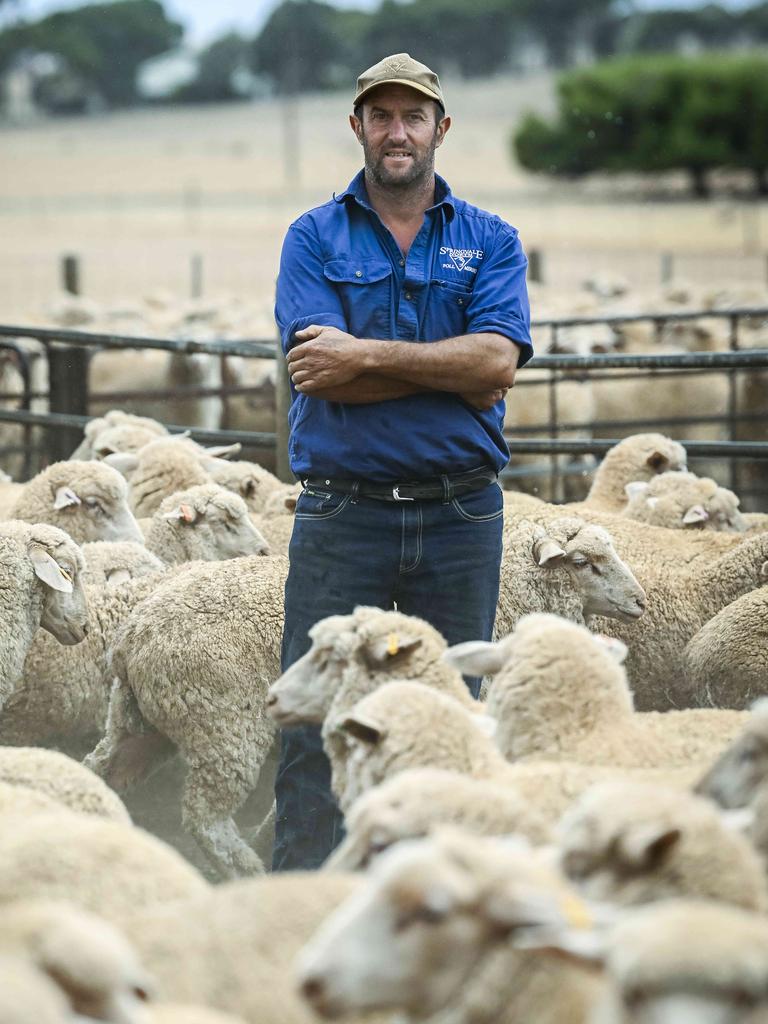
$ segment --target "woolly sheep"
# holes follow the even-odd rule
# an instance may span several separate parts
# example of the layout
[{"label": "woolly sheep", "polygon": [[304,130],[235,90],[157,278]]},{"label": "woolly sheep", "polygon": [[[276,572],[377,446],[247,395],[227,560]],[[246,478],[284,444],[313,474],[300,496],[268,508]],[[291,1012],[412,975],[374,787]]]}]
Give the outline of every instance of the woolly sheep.
[{"label": "woolly sheep", "polygon": [[449,1019],[456,1024],[512,1024],[523,1021],[544,1024],[583,1024],[599,989],[600,979],[563,959],[515,950],[509,940],[519,930],[534,932],[565,920],[586,924],[589,913],[568,884],[522,846],[445,830],[428,839],[404,841],[378,858],[365,882],[321,927],[297,959],[297,987],[314,1012],[328,1019],[379,1011],[401,1011],[408,1022]]},{"label": "woolly sheep", "polygon": [[149,769],[158,743],[175,746],[187,764],[182,806],[182,821],[217,869],[226,875],[260,871],[260,860],[241,837],[232,817],[256,785],[274,739],[274,729],[265,712],[267,686],[279,673],[279,644],[283,614],[282,601],[287,565],[284,559],[253,557],[191,566],[171,580],[158,586],[127,619],[113,645],[112,658],[116,681],[111,694],[106,735],[85,762],[119,791],[134,782],[137,768]]},{"label": "woolly sheep", "polygon": [[92,816],[58,810],[50,813],[40,811],[30,816],[5,814],[0,839],[0,905],[27,899],[65,900],[101,916],[120,929],[143,907],[192,897],[206,891],[207,884],[195,869],[173,850],[141,829]]},{"label": "woolly sheep", "polygon": [[701,797],[662,786],[619,779],[596,785],[582,794],[564,814],[559,826],[559,860],[562,870],[590,899],[630,905],[677,897],[687,897],[720,900],[760,912],[768,908],[768,892],[764,869],[756,852],[748,840],[725,825],[717,808]]},{"label": "woolly sheep", "polygon": [[548,611],[582,623],[597,615],[609,615],[630,622],[642,615],[645,607],[645,594],[628,565],[620,559],[613,546],[610,535],[603,529],[574,516],[556,516],[545,526],[521,518],[505,529],[495,633],[500,636],[510,632],[519,618],[529,612]]},{"label": "woolly sheep", "polygon": [[68,1003],[60,988],[27,959],[21,956],[0,955],[0,1019],[5,1024],[74,1024]]},{"label": "woolly sheep", "polygon": [[294,872],[224,883],[183,901],[143,907],[126,926],[126,932],[146,964],[151,964],[158,1000],[205,1005],[240,1016],[251,1024],[313,1024],[314,1019],[293,990],[292,964],[295,956],[326,917],[360,884],[358,876],[332,873]]},{"label": "woolly sheep", "polygon": [[732,533],[744,533],[746,524],[738,509],[739,499],[733,492],[720,486],[713,479],[686,472],[667,472],[655,477],[650,481],[635,481],[625,485],[628,501],[623,514],[631,519],[671,529],[699,529]]},{"label": "woolly sheep", "polygon": [[85,564],[82,580],[86,586],[109,584],[114,586],[134,578],[161,572],[166,567],[162,561],[142,544],[128,541],[99,541],[87,543],[81,546]]},{"label": "woolly sheep", "polygon": [[0,634],[0,709],[7,700],[22,674],[24,662],[39,626],[51,633],[61,645],[77,645],[85,638],[88,628],[88,608],[81,580],[83,556],[76,544],[61,530],[42,524],[31,526],[24,523],[7,522],[0,525],[0,620],[3,628]]},{"label": "woolly sheep", "polygon": [[199,451],[193,450],[198,446],[186,445],[180,438],[160,438],[146,445],[136,453],[118,453],[106,456],[103,462],[126,476],[130,484],[130,500],[133,513],[140,518],[152,516],[166,497],[189,488],[210,482],[210,476],[202,464],[203,459]]},{"label": "woolly sheep", "polygon": [[110,410],[102,416],[89,420],[84,429],[84,439],[70,457],[70,460],[90,460],[98,456],[95,450],[95,444],[100,435],[115,428],[131,428],[141,432],[138,436],[143,438],[146,434],[156,437],[164,436],[168,433],[163,424],[151,418],[133,415],[120,410]]},{"label": "woolly sheep", "polygon": [[647,596],[647,610],[642,622],[633,628],[613,619],[596,619],[592,626],[623,641],[628,647],[627,672],[638,710],[662,710],[686,705],[688,694],[684,678],[685,646],[701,628],[722,609],[743,595],[765,584],[768,579],[768,533],[744,541],[736,548],[710,563],[691,568],[684,574],[669,574],[661,564],[653,578],[647,571],[642,578]]},{"label": "woolly sheep", "polygon": [[[686,469],[687,456],[683,446],[662,434],[654,433],[633,434],[609,450],[597,470],[592,485],[583,505],[598,509],[621,511],[626,501],[625,485],[633,481],[652,479],[655,475],[669,471]],[[580,509],[582,505],[576,504],[573,509]]]},{"label": "woolly sheep", "polygon": [[346,740],[337,728],[341,720],[358,700],[381,685],[396,678],[418,681],[447,693],[470,709],[475,705],[460,674],[441,659],[447,647],[444,638],[424,620],[398,612],[362,606],[349,615],[329,616],[316,624],[308,631],[312,644],[308,652],[296,662],[268,689],[267,705],[270,716],[281,727],[309,724],[322,725],[323,744],[332,766],[332,788],[338,797],[345,789]]},{"label": "woolly sheep", "polygon": [[64,805],[41,792],[22,785],[14,785],[0,780],[0,817],[8,813],[15,815],[20,812],[27,813],[33,813],[41,810],[46,811],[53,811],[61,809]]},{"label": "woolly sheep", "polygon": [[209,467],[210,476],[214,482],[238,494],[245,500],[250,511],[263,512],[271,498],[280,499],[295,494],[295,486],[285,484],[260,464],[244,460],[229,461],[214,460]]},{"label": "woolly sheep", "polygon": [[118,629],[136,606],[166,580],[173,578],[187,569],[185,565],[114,584],[108,583],[86,588],[90,611],[90,631],[84,642],[73,648],[60,648],[42,631],[36,634],[24,662],[22,675],[8,699],[0,719],[0,743],[19,745],[54,745],[80,758],[88,752],[103,734],[112,680],[109,664],[109,652]]},{"label": "woolly sheep", "polygon": [[45,797],[74,812],[91,815],[126,824],[130,824],[130,817],[120,798],[93,773],[76,761],[59,752],[32,747],[26,748],[0,747],[0,783],[16,787],[25,794],[31,791]]},{"label": "woolly sheep", "polygon": [[125,481],[114,468],[95,462],[57,462],[48,467],[27,483],[12,510],[10,517],[32,523],[47,523],[67,531],[76,542],[107,540],[112,541],[127,540],[143,544],[143,537],[136,521],[128,506],[128,489]]},{"label": "woolly sheep", "polygon": [[217,484],[202,484],[174,494],[165,499],[154,514],[146,534],[146,547],[169,565],[193,560],[210,561],[254,555],[265,555],[269,553],[267,542],[252,523],[244,499]]},{"label": "woolly sheep", "polygon": [[63,902],[21,901],[4,906],[0,923],[0,955],[22,955],[60,987],[74,1013],[114,1024],[141,1024],[145,1020],[142,1011],[153,983],[129,943],[115,928],[95,915]]},{"label": "woolly sheep", "polygon": [[755,703],[742,731],[711,767],[697,785],[696,791],[728,809],[747,807],[768,779],[768,700],[762,699]]},{"label": "woolly sheep", "polygon": [[346,837],[327,861],[324,868],[335,870],[356,870],[367,867],[372,859],[402,839],[422,838],[439,825],[453,824],[476,835],[499,835],[516,832],[539,844],[550,839],[550,830],[533,806],[523,801],[514,787],[487,779],[481,780],[454,772],[429,768],[403,771],[364,794],[353,804],[345,818]]},{"label": "woolly sheep", "polygon": [[496,644],[472,642],[449,648],[445,659],[462,672],[494,675],[485,710],[498,722],[494,739],[507,760],[530,759],[561,760],[628,767],[683,767],[697,762],[710,763],[740,731],[746,720],[744,713],[709,709],[635,713],[625,673],[619,659],[627,652],[619,642],[617,651],[579,625],[550,614],[534,614],[520,620],[514,633]]},{"label": "woolly sheep", "polygon": [[707,706],[733,708],[746,708],[757,698],[765,693],[768,685],[768,584],[742,596],[724,607],[691,638],[684,652],[684,690],[686,702],[692,706]]}]

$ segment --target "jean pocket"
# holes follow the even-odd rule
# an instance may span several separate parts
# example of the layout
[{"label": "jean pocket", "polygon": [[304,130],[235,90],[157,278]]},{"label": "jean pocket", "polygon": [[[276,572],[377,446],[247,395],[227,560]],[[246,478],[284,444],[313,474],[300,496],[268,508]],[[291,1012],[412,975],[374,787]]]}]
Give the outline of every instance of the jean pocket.
[{"label": "jean pocket", "polygon": [[318,489],[307,488],[299,496],[296,507],[295,518],[309,520],[329,519],[341,513],[351,499],[351,495],[322,491]]},{"label": "jean pocket", "polygon": [[492,484],[479,490],[470,492],[460,498],[453,498],[451,503],[453,508],[463,519],[474,522],[486,522],[498,520],[503,516],[503,496],[501,490],[497,484]]}]

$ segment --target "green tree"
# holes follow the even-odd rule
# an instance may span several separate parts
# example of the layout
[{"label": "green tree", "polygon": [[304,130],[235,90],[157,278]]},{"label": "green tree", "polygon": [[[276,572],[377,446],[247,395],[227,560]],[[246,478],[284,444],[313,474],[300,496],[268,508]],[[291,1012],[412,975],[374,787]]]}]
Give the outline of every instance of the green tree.
[{"label": "green tree", "polygon": [[272,14],[253,44],[252,60],[254,70],[271,78],[277,93],[290,94],[316,89],[333,88],[348,83],[347,66],[348,62],[347,45],[342,32],[343,18],[336,8],[319,0],[285,0]]},{"label": "green tree", "polygon": [[233,74],[240,68],[248,68],[250,61],[251,42],[237,33],[228,33],[213,42],[200,53],[198,72],[194,80],[178,89],[174,98],[186,102],[203,102],[222,101],[237,98],[240,94],[234,85]]},{"label": "green tree", "polygon": [[542,41],[547,51],[549,62],[556,67],[562,67],[570,63],[573,57],[574,42],[581,37],[592,37],[600,24],[606,19],[617,4],[617,0],[512,0],[517,15]]}]

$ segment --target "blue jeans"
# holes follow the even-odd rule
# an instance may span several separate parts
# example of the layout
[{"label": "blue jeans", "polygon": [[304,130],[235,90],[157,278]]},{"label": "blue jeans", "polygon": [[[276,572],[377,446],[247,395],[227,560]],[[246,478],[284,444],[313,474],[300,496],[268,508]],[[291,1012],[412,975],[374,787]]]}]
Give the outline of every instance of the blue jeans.
[{"label": "blue jeans", "polygon": [[[317,621],[332,614],[350,614],[357,605],[370,605],[419,616],[431,623],[451,645],[470,640],[491,640],[498,596],[502,538],[503,499],[499,486],[493,484],[449,501],[411,501],[396,503],[307,489],[299,498],[290,548],[290,569],[285,588],[285,623],[281,658],[283,672],[311,647],[307,632]],[[281,760],[276,783],[277,815],[273,869],[279,870],[316,868],[322,863],[343,837],[342,820],[330,788],[330,765],[324,753],[319,728],[306,726],[283,732]],[[479,694],[480,679],[467,680],[473,695]]]}]

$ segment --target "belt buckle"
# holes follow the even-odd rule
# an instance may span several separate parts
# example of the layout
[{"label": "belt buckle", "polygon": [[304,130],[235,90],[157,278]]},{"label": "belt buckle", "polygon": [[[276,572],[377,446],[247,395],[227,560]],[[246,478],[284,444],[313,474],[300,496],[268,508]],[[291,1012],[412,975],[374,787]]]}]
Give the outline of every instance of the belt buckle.
[{"label": "belt buckle", "polygon": [[398,485],[392,489],[392,494],[393,500],[400,502],[409,501],[414,501],[414,498],[408,497],[400,496],[399,491],[400,489]]}]

